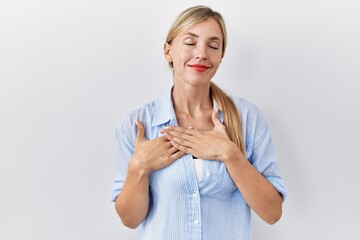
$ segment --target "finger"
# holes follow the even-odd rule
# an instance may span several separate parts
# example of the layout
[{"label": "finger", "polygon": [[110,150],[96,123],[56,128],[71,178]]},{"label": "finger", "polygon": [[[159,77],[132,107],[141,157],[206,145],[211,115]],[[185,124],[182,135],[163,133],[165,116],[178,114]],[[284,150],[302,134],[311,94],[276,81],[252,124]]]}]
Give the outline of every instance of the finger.
[{"label": "finger", "polygon": [[189,136],[185,139],[191,140],[190,139],[189,137],[197,135],[200,135],[198,134],[202,131],[198,131],[198,130],[191,127],[192,128],[187,128],[171,126],[169,126],[162,129],[161,128],[161,133],[166,134],[166,133],[172,135],[179,137],[181,137],[187,135]]},{"label": "finger", "polygon": [[173,126],[168,126],[163,128],[159,131],[161,132],[174,131],[185,133],[189,133],[187,134],[192,135],[190,134],[195,132],[194,131],[192,127],[186,127],[188,128]]},{"label": "finger", "polygon": [[164,147],[165,145],[166,149],[171,149],[173,147],[170,140],[166,139],[166,142],[164,142]]},{"label": "finger", "polygon": [[194,140],[194,136],[186,134],[186,133],[174,131],[168,131],[164,132],[164,137],[165,137],[169,140],[173,140],[179,142],[179,143],[183,143],[185,141],[193,142]]},{"label": "finger", "polygon": [[171,158],[172,161],[174,161],[178,159],[179,158],[183,157],[186,153],[181,151],[176,151],[176,152],[172,154],[170,158]]},{"label": "finger", "polygon": [[145,132],[143,124],[139,121],[137,120],[135,123],[137,130],[137,135],[136,142],[147,140],[146,139],[144,135],[144,131]]},{"label": "finger", "polygon": [[157,141],[164,142],[168,143],[170,141],[165,137],[167,136],[162,135],[164,136],[161,136],[157,138],[159,140]]},{"label": "finger", "polygon": [[[178,149],[171,145],[171,148],[169,149],[168,150],[168,154],[172,155],[173,154],[179,151]],[[169,143],[171,144],[171,142]]]},{"label": "finger", "polygon": [[169,162],[169,164],[171,164],[178,159],[184,156],[186,154],[180,151],[177,151],[177,152],[173,154],[168,158]]},{"label": "finger", "polygon": [[218,108],[215,106],[212,113],[212,120],[215,126],[215,127],[221,125],[222,125],[222,124],[218,117]]},{"label": "finger", "polygon": [[187,153],[193,155],[194,150],[190,147],[187,147],[179,144],[173,141],[171,141],[172,145],[177,149],[182,152]]}]

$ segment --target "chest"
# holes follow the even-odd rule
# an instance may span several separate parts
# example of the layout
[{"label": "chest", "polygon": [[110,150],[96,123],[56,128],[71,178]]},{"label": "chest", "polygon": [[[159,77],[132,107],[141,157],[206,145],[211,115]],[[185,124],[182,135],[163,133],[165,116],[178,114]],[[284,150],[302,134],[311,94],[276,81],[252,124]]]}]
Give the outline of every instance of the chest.
[{"label": "chest", "polygon": [[226,199],[230,198],[232,193],[237,189],[226,169],[225,165],[222,162],[214,160],[202,160],[201,176],[202,175],[200,182],[199,179],[198,181],[194,159],[189,155],[185,155],[166,168],[152,172],[149,177],[149,182],[152,193],[157,199],[170,199],[175,196],[191,196],[194,194],[198,194],[203,197],[211,197],[221,199]]},{"label": "chest", "polygon": [[[234,191],[237,189],[228,172],[224,164],[220,161],[208,159],[202,160],[201,173],[201,179],[199,182],[197,175],[195,163],[193,157],[187,154],[177,160],[167,167],[150,173],[149,178],[149,183],[152,195],[156,201],[163,199],[171,201],[175,197],[182,198],[191,197],[195,194],[198,194],[203,197],[211,197],[221,199],[229,199]],[[173,120],[166,124],[167,125],[187,127],[190,126],[194,128],[205,130],[211,130],[214,126],[211,117],[204,119],[204,122],[197,123],[185,118],[178,117],[177,120]],[[151,133],[152,139],[160,136],[159,131],[161,127],[152,129]]]},{"label": "chest", "polygon": [[178,126],[188,128],[186,127],[191,127],[196,129],[205,130],[210,130],[214,128],[214,125],[211,116],[211,112],[207,112],[203,113],[193,117],[191,117],[185,114],[177,114],[177,122]]}]

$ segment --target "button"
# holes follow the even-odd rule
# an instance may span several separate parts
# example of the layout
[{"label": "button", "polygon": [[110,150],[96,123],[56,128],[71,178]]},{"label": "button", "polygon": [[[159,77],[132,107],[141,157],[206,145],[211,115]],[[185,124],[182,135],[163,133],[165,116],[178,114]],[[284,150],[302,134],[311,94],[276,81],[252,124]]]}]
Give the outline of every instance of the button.
[{"label": "button", "polygon": [[199,224],[199,220],[195,219],[197,220],[194,220],[194,224]]},{"label": "button", "polygon": [[196,198],[197,196],[197,194],[195,193],[191,195],[194,197],[192,198]]},{"label": "button", "polygon": [[206,177],[209,177],[210,176],[210,172],[206,172]]}]

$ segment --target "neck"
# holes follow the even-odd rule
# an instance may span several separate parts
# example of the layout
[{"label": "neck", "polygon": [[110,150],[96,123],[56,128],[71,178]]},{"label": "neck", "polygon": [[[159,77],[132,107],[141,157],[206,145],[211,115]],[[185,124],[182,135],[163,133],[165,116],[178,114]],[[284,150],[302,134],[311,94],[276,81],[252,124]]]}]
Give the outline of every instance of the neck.
[{"label": "neck", "polygon": [[213,104],[210,95],[210,83],[206,86],[197,86],[187,85],[175,84],[172,91],[172,98],[175,110],[178,113],[182,113],[191,116],[195,116],[196,114],[205,110],[213,109]]}]

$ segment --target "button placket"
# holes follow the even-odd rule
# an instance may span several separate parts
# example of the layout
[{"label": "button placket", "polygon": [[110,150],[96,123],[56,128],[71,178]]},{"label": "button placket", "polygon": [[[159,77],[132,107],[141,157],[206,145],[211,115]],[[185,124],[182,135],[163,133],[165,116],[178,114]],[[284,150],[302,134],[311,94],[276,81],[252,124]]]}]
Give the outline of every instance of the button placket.
[{"label": "button placket", "polygon": [[191,155],[186,155],[183,162],[184,166],[185,166],[187,178],[189,186],[188,199],[189,208],[190,212],[188,221],[189,221],[189,231],[192,240],[202,240],[201,212],[201,200],[198,183],[194,167],[193,159]]},{"label": "button placket", "polygon": [[194,189],[193,193],[191,195],[191,200],[190,198],[191,205],[191,209],[192,207],[193,211],[191,211],[191,219],[189,219],[191,222],[191,231],[194,235],[194,239],[199,239],[203,238],[201,236],[201,203],[200,194],[198,190],[199,189]]}]

